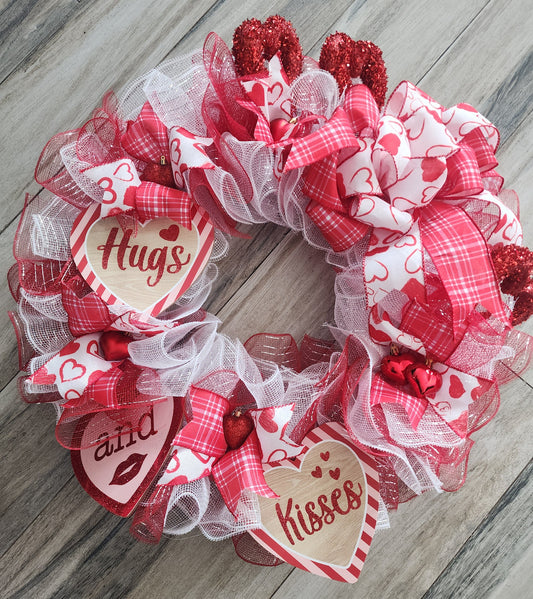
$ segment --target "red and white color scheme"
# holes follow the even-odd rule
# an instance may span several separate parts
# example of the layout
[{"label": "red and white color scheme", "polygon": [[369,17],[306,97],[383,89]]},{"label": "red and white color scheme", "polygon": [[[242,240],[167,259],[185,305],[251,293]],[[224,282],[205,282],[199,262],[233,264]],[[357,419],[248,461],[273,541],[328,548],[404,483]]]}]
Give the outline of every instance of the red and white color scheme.
[{"label": "red and white color scheme", "polygon": [[56,385],[58,391],[63,398],[74,403],[81,398],[86,388],[108,372],[116,368],[119,362],[107,361],[102,357],[99,343],[100,333],[92,333],[78,338],[65,346],[61,351],[56,354],[38,370],[31,377],[33,383],[40,385]]},{"label": "red and white color scheme", "polygon": [[231,450],[233,433],[227,429],[223,419],[231,413],[229,401],[223,396],[203,388],[191,387],[190,394],[193,418],[180,432],[174,441],[175,449],[165,472],[158,482],[160,486],[174,485],[188,483],[212,474],[228,508],[237,516],[242,491],[247,490],[268,497],[276,496],[264,480],[263,465],[284,458],[298,456],[303,450],[302,446],[290,440],[285,431],[294,409],[294,405],[286,405],[261,409],[253,409],[248,412],[253,422],[252,426],[238,441]]},{"label": "red and white color scheme", "polygon": [[[533,252],[522,246],[518,199],[495,170],[498,129],[466,103],[446,109],[408,81],[399,84],[385,103],[386,75],[378,47],[337,34],[326,40],[319,63],[303,55],[295,32],[281,17],[243,22],[233,53],[214,32],[201,49],[137,81],[119,102],[110,93],[86,125],[53,137],[42,152],[35,177],[48,191],[27,200],[13,249],[17,261],[8,278],[19,312],[11,315],[19,341],[21,368],[28,372],[20,387],[25,401],[54,403],[59,411],[55,437],[69,450],[83,487],[110,510],[125,516],[136,506],[131,533],[144,541],[157,542],[163,533],[182,535],[196,527],[211,539],[234,537],[237,553],[246,560],[271,566],[280,559],[322,576],[349,582],[357,580],[375,529],[387,525],[387,511],[429,490],[455,491],[464,484],[472,433],[490,421],[499,406],[498,386],[523,373],[533,356],[531,338],[512,328],[533,314]],[[289,335],[256,334],[245,345],[218,332],[219,320],[203,308],[218,269],[203,267],[225,256],[226,237],[218,236],[214,252],[214,229],[240,236],[236,225],[267,222],[286,226],[323,251],[336,272],[334,342],[304,338],[300,348]],[[187,422],[179,431],[182,402],[167,397],[185,398]],[[262,548],[241,534],[252,529]],[[177,308],[162,312],[180,297]]]},{"label": "red and white color scheme", "polygon": [[184,173],[191,169],[212,169],[216,167],[205,151],[205,147],[211,145],[214,141],[210,138],[203,138],[194,135],[182,127],[174,127],[169,130],[169,137],[170,159],[173,171],[174,180],[179,188],[184,188],[186,184],[184,177]]},{"label": "red and white color scheme", "polygon": [[328,423],[312,430],[304,439],[302,443],[306,450],[303,456],[289,460],[283,460],[277,466],[265,467],[265,478],[270,487],[279,495],[278,499],[259,497],[262,527],[251,532],[255,539],[264,547],[284,561],[307,571],[336,580],[347,582],[356,582],[367,555],[376,525],[379,500],[379,476],[373,459],[359,450],[350,440],[345,429],[339,423]]},{"label": "red and white color scheme", "polygon": [[[74,471],[83,488],[97,501],[110,511],[120,516],[126,517],[131,513],[148,488],[167,459],[171,443],[181,422],[182,416],[182,398],[165,398],[148,405],[143,413],[133,422],[126,424],[117,422],[105,411],[87,415],[80,423],[79,430],[83,449],[70,451]],[[91,429],[101,430],[97,444],[86,446],[84,438],[90,439]]]},{"label": "red and white color scheme", "polygon": [[214,229],[206,212],[201,207],[191,206],[192,226],[190,230],[169,218],[159,218],[138,224],[136,236],[133,229],[123,228],[116,216],[101,218],[101,205],[95,203],[80,215],[74,225],[71,235],[71,245],[73,258],[82,276],[95,292],[110,306],[122,306],[155,317],[182,295],[199,276],[209,260],[214,240]]}]

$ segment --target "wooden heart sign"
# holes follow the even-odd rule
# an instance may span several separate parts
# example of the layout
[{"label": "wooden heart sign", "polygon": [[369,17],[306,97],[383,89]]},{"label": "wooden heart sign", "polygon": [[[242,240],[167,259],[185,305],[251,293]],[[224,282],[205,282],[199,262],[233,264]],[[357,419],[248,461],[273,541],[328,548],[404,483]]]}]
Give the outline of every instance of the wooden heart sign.
[{"label": "wooden heart sign", "polygon": [[345,429],[337,423],[328,423],[311,431],[302,442],[307,451],[293,460],[284,460],[277,465],[265,468],[265,479],[274,492],[279,495],[279,499],[258,497],[261,516],[261,528],[251,531],[252,536],[264,547],[279,558],[297,567],[322,576],[345,582],[356,582],[363,565],[375,530],[379,501],[379,476],[373,459],[361,451],[351,442]]},{"label": "wooden heart sign", "polygon": [[209,260],[214,242],[214,230],[207,214],[201,207],[193,206],[191,211],[192,227],[190,231],[168,218],[158,218],[139,225],[136,235],[131,229],[124,230],[115,216],[100,218],[100,205],[95,203],[80,215],[74,223],[70,240],[73,258],[82,276],[94,291],[109,305],[121,305],[155,317],[182,295],[198,277]]},{"label": "wooden heart sign", "polygon": [[[174,438],[182,420],[182,398],[168,398],[165,400],[157,401],[139,410],[132,410],[135,414],[135,420],[125,424],[113,419],[104,411],[87,415],[81,422],[78,432],[81,436],[81,450],[71,450],[71,459],[74,471],[82,487],[97,501],[110,511],[120,516],[126,517],[131,513],[148,488],[167,459]],[[102,431],[96,445],[89,446],[89,435],[95,430]]]}]

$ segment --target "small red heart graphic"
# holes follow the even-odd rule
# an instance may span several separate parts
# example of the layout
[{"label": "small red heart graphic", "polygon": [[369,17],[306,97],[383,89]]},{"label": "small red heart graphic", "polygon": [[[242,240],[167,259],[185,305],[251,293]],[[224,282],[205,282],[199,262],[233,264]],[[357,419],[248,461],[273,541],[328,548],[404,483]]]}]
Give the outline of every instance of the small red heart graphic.
[{"label": "small red heart graphic", "polygon": [[311,475],[315,478],[321,478],[322,476],[322,469],[319,467],[321,466],[316,466],[316,468],[315,469],[311,471]]},{"label": "small red heart graphic", "polygon": [[277,432],[279,427],[273,418],[275,412],[274,408],[270,407],[262,410],[258,420],[260,425],[269,433],[273,433]]},{"label": "small red heart graphic", "polygon": [[32,382],[39,385],[53,385],[56,380],[56,375],[47,373],[43,367],[32,375]]},{"label": "small red heart graphic", "polygon": [[100,358],[98,342],[95,340],[91,340],[87,346],[87,350],[86,350],[89,355]]},{"label": "small red heart graphic", "polygon": [[329,474],[331,478],[335,479],[333,480],[338,480],[340,476],[340,468],[335,468],[337,469],[329,470]]},{"label": "small red heart graphic", "polygon": [[81,345],[77,342],[73,341],[72,342],[63,347],[59,353],[60,356],[70,355],[75,353],[79,350],[80,346]]},{"label": "small red heart graphic", "polygon": [[180,230],[178,225],[174,224],[167,228],[168,229],[163,229],[159,231],[159,236],[166,241],[173,242],[177,240],[179,235]]},{"label": "small red heart graphic", "polygon": [[275,104],[281,96],[283,92],[283,85],[278,81],[273,84],[273,85],[269,87],[267,91],[269,104]]},{"label": "small red heart graphic", "polygon": [[126,182],[130,182],[134,180],[134,175],[131,169],[131,165],[125,162],[120,164],[119,164],[113,174],[117,178],[121,180]]},{"label": "small red heart graphic", "polygon": [[367,261],[365,272],[365,282],[369,284],[377,280],[380,281],[385,281],[389,276],[389,272],[387,267],[381,262],[377,260]]},{"label": "small red heart graphic", "polygon": [[328,461],[330,457],[330,453],[329,451],[327,452],[322,452],[321,451],[320,456],[323,461]]},{"label": "small red heart graphic", "polygon": [[450,380],[449,393],[452,398],[459,398],[465,393],[465,389],[459,377],[454,374],[450,374]]},{"label": "small red heart graphic", "polygon": [[378,140],[378,142],[382,147],[392,155],[396,155],[400,146],[401,141],[397,135],[393,133],[388,133]]},{"label": "small red heart graphic", "polygon": [[255,83],[252,87],[247,93],[251,100],[259,107],[266,105],[265,93],[265,89],[261,83]]},{"label": "small red heart graphic", "polygon": [[427,182],[432,182],[439,178],[446,169],[446,165],[445,161],[436,157],[427,157],[422,159],[421,163],[421,167],[423,172],[422,179]]},{"label": "small red heart graphic", "polygon": [[73,359],[68,359],[61,365],[59,374],[62,382],[66,382],[76,380],[81,378],[85,375],[86,371],[86,367],[84,365],[80,364]]},{"label": "small red heart graphic", "polygon": [[73,407],[77,406],[80,402],[78,401],[82,398],[82,394],[77,391],[73,389],[67,390],[63,397],[68,401],[65,405],[69,407]]}]

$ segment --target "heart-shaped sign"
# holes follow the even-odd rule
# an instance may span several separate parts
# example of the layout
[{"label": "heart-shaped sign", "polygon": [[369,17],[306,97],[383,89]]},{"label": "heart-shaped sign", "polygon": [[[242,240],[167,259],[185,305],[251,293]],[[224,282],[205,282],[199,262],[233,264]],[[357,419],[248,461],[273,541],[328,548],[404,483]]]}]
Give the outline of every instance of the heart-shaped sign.
[{"label": "heart-shaped sign", "polygon": [[281,559],[295,566],[313,573],[339,581],[356,582],[363,565],[375,530],[379,501],[379,479],[374,460],[356,447],[349,438],[345,429],[339,423],[328,423],[311,431],[301,443],[306,449],[304,454],[291,460],[284,460],[275,466],[265,468],[265,478],[268,485],[279,495],[278,499],[258,497],[261,516],[261,528],[250,532],[262,546]]},{"label": "heart-shaped sign", "polygon": [[209,260],[214,242],[213,226],[206,212],[201,207],[193,206],[191,210],[192,227],[190,231],[168,218],[155,219],[139,225],[136,235],[132,229],[124,230],[115,216],[100,219],[100,204],[94,204],[81,214],[75,222],[70,239],[73,258],[81,274],[93,290],[109,305],[121,305],[155,317],[182,295],[198,277]]},{"label": "heart-shaped sign", "polygon": [[[120,423],[112,418],[104,411],[87,415],[81,422],[78,432],[81,436],[81,450],[71,450],[71,459],[75,473],[83,488],[97,501],[112,513],[125,517],[131,513],[150,485],[166,461],[174,438],[182,420],[182,398],[168,398],[164,400],[154,402],[140,410],[135,410],[135,420],[126,424]],[[89,437],[95,429],[101,431],[98,444],[89,446]]]}]

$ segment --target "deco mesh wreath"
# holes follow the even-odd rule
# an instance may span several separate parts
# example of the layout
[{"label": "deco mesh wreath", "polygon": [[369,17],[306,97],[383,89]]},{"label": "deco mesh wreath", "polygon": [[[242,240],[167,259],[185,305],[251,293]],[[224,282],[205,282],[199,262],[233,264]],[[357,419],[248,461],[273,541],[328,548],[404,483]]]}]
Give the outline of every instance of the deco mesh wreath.
[{"label": "deco mesh wreath", "polygon": [[[162,534],[181,535],[197,527],[211,540],[233,537],[238,554],[252,562],[272,565],[284,560],[324,576],[350,581],[356,580],[375,528],[388,526],[387,511],[429,489],[455,491],[464,483],[472,433],[488,422],[498,409],[498,387],[528,366],[530,339],[513,328],[533,311],[530,285],[533,257],[522,241],[516,193],[502,189],[503,179],[495,170],[499,131],[467,103],[445,109],[410,82],[402,82],[386,100],[386,74],[381,52],[375,45],[337,33],[325,40],[319,63],[303,55],[292,25],[277,15],[264,21],[246,20],[234,33],[233,54],[216,34],[208,35],[203,50],[168,61],[130,85],[118,100],[110,93],[83,127],[57,135],[44,147],[34,177],[46,190],[27,200],[14,244],[16,263],[8,276],[19,311],[11,316],[19,339],[21,370],[20,390],[25,402],[52,402],[57,409],[56,439],[71,451],[74,469],[83,487],[112,512],[125,516],[133,512],[132,533],[142,541],[157,542]],[[336,268],[334,343],[305,337],[299,348],[290,335],[257,334],[243,345],[217,332],[219,320],[202,309],[237,224],[270,222],[298,231]],[[347,553],[337,562],[327,554],[327,546],[345,544]],[[308,497],[291,496],[304,477]],[[308,548],[311,535],[319,541]]]}]

